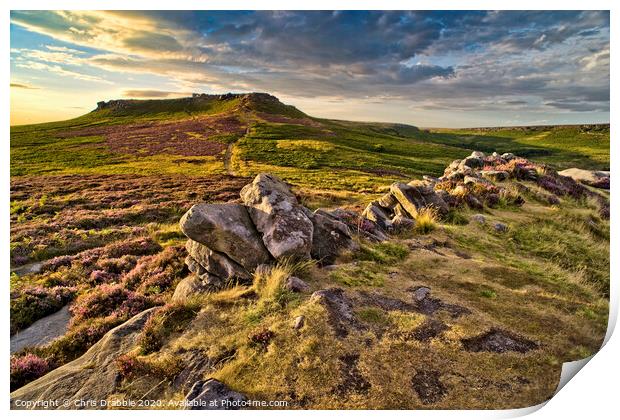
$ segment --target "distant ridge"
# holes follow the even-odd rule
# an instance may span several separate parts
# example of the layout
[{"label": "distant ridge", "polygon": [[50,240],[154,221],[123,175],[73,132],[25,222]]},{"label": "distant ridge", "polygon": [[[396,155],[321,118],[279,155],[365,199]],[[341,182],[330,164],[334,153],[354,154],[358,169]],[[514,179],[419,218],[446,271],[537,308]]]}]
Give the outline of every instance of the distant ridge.
[{"label": "distant ridge", "polygon": [[467,127],[456,129],[454,130],[473,130],[482,132],[499,130],[503,129],[507,130],[536,131],[540,131],[558,128],[574,128],[578,127],[582,129],[582,131],[596,131],[608,129],[610,128],[610,123],[596,123],[592,124],[575,124],[543,125],[506,126],[473,127]]},{"label": "distant ridge", "polygon": [[145,115],[150,114],[183,112],[194,113],[210,113],[250,111],[284,115],[293,118],[303,118],[308,116],[293,106],[284,104],[276,97],[267,93],[235,93],[215,94],[195,93],[190,97],[167,99],[117,99],[97,102],[97,108],[90,114],[104,114],[108,116]]}]

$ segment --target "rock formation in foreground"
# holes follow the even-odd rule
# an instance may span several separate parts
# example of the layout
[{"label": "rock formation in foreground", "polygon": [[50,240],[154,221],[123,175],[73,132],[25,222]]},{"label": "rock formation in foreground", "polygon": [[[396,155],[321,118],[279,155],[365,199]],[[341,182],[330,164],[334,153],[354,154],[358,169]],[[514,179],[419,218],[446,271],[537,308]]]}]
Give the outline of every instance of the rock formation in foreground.
[{"label": "rock formation in foreground", "polygon": [[[358,248],[357,237],[372,241],[388,240],[390,234],[413,228],[420,213],[429,209],[439,218],[445,217],[454,209],[465,206],[475,209],[497,206],[502,200],[507,204],[522,205],[526,193],[550,205],[559,204],[560,197],[581,198],[590,197],[600,201],[602,217],[609,217],[609,202],[602,196],[592,191],[570,177],[559,174],[550,168],[507,153],[502,155],[474,152],[465,159],[452,162],[440,178],[426,177],[418,181],[393,184],[385,195],[370,203],[361,215],[353,211],[342,209],[312,211],[301,205],[285,183],[272,175],[260,174],[240,192],[243,204],[234,203],[214,204],[198,203],[181,218],[181,229],[188,238],[186,263],[192,274],[180,282],[172,300],[182,300],[195,294],[206,293],[237,283],[251,283],[255,270],[280,261],[314,259],[321,265],[332,264],[340,254]],[[82,356],[13,392],[11,396],[11,406],[16,409],[15,401],[74,400],[104,400],[113,393],[117,383],[116,358],[134,349],[137,337],[155,307],[139,314],[109,332]],[[213,398],[228,400],[233,408],[247,398],[214,379],[195,382],[184,400],[194,403],[190,408],[201,408]],[[328,307],[328,314],[338,320],[335,331],[343,337],[349,327],[357,328],[348,298],[337,288],[314,292],[313,298]],[[449,305],[428,297],[429,288],[419,288],[415,293],[417,304],[412,304],[393,299],[380,301],[373,295],[366,298],[382,307],[407,308],[429,314],[441,306],[459,316],[466,310],[456,305]],[[293,291],[309,292],[310,287],[300,279],[289,278],[285,287]],[[420,332],[421,337],[445,327],[438,324]],[[543,194],[519,181],[528,181],[548,192]],[[295,321],[295,329],[302,328],[305,319],[301,315]],[[493,340],[515,340],[494,333],[489,336]],[[486,223],[483,214],[471,218],[479,223]],[[494,229],[503,231],[508,227],[500,223]],[[475,342],[487,340],[486,335]]]},{"label": "rock formation in foreground", "polygon": [[407,183],[398,182],[391,185],[388,192],[378,199],[369,203],[361,215],[349,210],[339,209],[332,210],[318,209],[313,212],[301,205],[286,183],[271,174],[260,174],[240,191],[243,204],[232,203],[214,204],[199,203],[193,206],[181,219],[181,229],[188,238],[186,263],[193,276],[182,281],[175,295],[175,299],[181,299],[195,293],[216,290],[231,284],[251,282],[253,271],[260,265],[286,260],[302,260],[315,259],[322,265],[332,264],[341,252],[356,249],[355,235],[374,241],[388,240],[388,234],[414,228],[418,213],[431,210],[436,218],[442,219],[453,209],[464,205],[474,209],[498,206],[501,202],[519,206],[525,201],[520,194],[530,190],[521,181],[530,181],[553,194],[539,197],[551,204],[556,204],[559,196],[581,197],[594,195],[603,203],[604,199],[583,186],[571,177],[563,176],[545,165],[537,164],[509,153],[487,155],[481,152],[473,152],[469,157],[451,162],[440,178],[427,177]]}]

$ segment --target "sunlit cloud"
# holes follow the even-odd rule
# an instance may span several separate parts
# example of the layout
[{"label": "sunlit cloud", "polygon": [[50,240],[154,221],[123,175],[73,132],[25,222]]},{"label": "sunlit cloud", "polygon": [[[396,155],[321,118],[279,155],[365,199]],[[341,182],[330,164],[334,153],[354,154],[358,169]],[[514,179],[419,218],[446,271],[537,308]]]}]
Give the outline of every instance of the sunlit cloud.
[{"label": "sunlit cloud", "polygon": [[[181,92],[266,91],[313,109],[342,113],[338,105],[357,101],[366,107],[359,115],[371,114],[371,106],[391,111],[376,114],[415,123],[417,118],[453,121],[455,111],[469,114],[474,126],[488,119],[513,118],[515,110],[522,111],[523,123],[529,123],[533,115],[543,112],[564,123],[567,117],[575,121],[609,119],[609,13],[593,11],[435,12],[360,12],[92,11],[13,11],[10,18],[19,40],[11,49],[12,70],[22,82],[48,86],[44,81],[57,76],[78,82],[115,85],[109,95],[144,97],[172,97]],[[28,43],[30,33],[49,41]],[[356,119],[352,111],[344,116]]]},{"label": "sunlit cloud", "polygon": [[23,89],[38,89],[37,87],[31,86],[26,84],[16,83],[10,83],[10,87],[12,88]]}]

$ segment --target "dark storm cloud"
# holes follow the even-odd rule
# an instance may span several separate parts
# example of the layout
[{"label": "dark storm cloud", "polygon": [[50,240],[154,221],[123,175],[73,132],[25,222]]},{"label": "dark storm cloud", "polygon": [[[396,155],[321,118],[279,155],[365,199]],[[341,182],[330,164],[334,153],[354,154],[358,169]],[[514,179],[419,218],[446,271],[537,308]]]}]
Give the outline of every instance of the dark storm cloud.
[{"label": "dark storm cloud", "polygon": [[[302,97],[361,98],[399,99],[432,109],[455,109],[466,103],[473,109],[537,107],[541,110],[552,108],[570,112],[609,111],[609,11],[429,11],[415,12],[347,11],[320,11],[296,12],[278,11],[240,12],[220,11],[189,12],[177,11],[131,12],[119,11],[91,15],[85,12],[76,17],[69,13],[39,12],[11,12],[13,23],[81,45],[91,45],[94,40],[102,40],[95,47],[107,52],[90,58],[88,62],[105,70],[163,75],[184,85],[224,90],[258,90]],[[129,22],[106,31],[106,22],[114,23],[109,16]]]}]

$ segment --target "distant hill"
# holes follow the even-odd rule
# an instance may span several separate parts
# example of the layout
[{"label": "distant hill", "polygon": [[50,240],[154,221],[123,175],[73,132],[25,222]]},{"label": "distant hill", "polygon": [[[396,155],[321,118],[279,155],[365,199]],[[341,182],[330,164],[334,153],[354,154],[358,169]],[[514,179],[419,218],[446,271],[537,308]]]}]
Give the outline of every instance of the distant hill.
[{"label": "distant hill", "polygon": [[11,127],[11,172],[13,176],[43,174],[183,174],[187,176],[201,176],[206,173],[252,176],[259,172],[273,172],[298,185],[362,191],[375,188],[388,182],[409,179],[426,174],[440,175],[448,163],[474,150],[511,152],[565,169],[574,166],[591,169],[609,170],[609,126],[564,126],[421,130],[412,125],[391,123],[347,121],[315,118],[267,93],[228,93],[219,95],[197,94],[184,98],[149,100],[126,99],[101,101],[93,111],[74,119],[59,122]]}]

